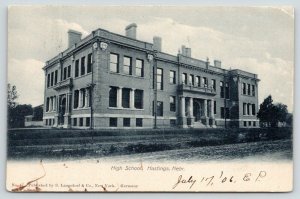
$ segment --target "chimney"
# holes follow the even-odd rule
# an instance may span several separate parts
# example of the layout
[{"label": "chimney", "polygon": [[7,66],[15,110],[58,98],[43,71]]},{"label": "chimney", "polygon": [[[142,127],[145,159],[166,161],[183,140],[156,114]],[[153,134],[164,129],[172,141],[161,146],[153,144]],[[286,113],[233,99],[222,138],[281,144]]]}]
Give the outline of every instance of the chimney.
[{"label": "chimney", "polygon": [[182,48],[182,55],[187,57],[191,57],[191,48],[188,48],[184,46],[186,45],[182,45],[181,50]]},{"label": "chimney", "polygon": [[186,48],[186,55],[187,57],[191,57],[191,48]]},{"label": "chimney", "polygon": [[74,30],[69,30],[68,33],[68,46],[69,48],[73,46],[74,44],[78,43],[81,39],[82,33]]},{"label": "chimney", "polygon": [[127,25],[125,29],[126,33],[126,37],[133,38],[131,39],[136,39],[136,31],[137,27],[136,23],[131,23],[133,24],[129,24],[128,27]]},{"label": "chimney", "polygon": [[162,41],[161,37],[155,36],[153,38],[153,49],[156,50],[160,52],[162,48]]},{"label": "chimney", "polygon": [[214,60],[214,66],[220,68],[221,68],[221,61],[219,60]]}]

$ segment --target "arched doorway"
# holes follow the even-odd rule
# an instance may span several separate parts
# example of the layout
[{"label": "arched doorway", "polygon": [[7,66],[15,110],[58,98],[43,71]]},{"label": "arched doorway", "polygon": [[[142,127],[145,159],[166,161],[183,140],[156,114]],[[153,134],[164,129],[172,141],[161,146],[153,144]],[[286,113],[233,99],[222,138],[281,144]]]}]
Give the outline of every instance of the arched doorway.
[{"label": "arched doorway", "polygon": [[59,122],[58,123],[59,125],[63,125],[64,123],[64,117],[66,109],[66,99],[65,95],[61,96],[60,95],[59,108],[59,114],[58,118]]},{"label": "arched doorway", "polygon": [[200,121],[201,117],[201,105],[199,100],[194,99],[193,104],[193,114],[195,118],[195,121]]}]

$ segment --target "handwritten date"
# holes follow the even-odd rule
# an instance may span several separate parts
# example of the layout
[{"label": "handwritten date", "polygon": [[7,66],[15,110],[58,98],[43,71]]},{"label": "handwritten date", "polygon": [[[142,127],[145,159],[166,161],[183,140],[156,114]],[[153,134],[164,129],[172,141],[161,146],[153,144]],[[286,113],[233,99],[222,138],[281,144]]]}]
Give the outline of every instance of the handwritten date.
[{"label": "handwritten date", "polygon": [[219,183],[224,184],[222,183],[227,183],[246,182],[252,182],[256,183],[258,182],[262,182],[267,175],[267,172],[263,170],[255,173],[245,173],[244,175],[237,177],[232,175],[228,176],[225,176],[223,171],[221,171],[220,175],[216,176],[217,175],[207,176],[202,176],[198,179],[194,176],[188,176],[186,177],[182,175],[179,175],[175,183],[172,187],[172,189],[175,189],[180,186],[185,186],[189,189],[190,189],[198,182],[199,185],[209,186],[213,186],[215,182],[216,183]]}]

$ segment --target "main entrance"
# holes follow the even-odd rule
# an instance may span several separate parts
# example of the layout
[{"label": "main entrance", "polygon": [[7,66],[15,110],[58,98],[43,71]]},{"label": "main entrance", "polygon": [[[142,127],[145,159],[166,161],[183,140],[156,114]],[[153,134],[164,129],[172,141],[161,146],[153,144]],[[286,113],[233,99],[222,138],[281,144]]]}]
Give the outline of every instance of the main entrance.
[{"label": "main entrance", "polygon": [[203,110],[203,108],[199,99],[194,99],[193,102],[193,115],[195,118],[195,122],[200,121],[201,119],[202,114]]},{"label": "main entrance", "polygon": [[64,125],[64,117],[66,110],[66,99],[65,95],[61,95],[59,98],[59,108],[58,121],[58,125]]}]

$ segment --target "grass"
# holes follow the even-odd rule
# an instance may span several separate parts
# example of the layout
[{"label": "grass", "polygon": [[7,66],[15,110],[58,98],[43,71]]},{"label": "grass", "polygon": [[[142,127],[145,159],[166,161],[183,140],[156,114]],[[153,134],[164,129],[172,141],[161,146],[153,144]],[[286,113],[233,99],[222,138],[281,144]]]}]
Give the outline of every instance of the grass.
[{"label": "grass", "polygon": [[194,147],[215,146],[227,144],[231,144],[249,142],[254,142],[266,140],[271,140],[288,139],[292,138],[292,128],[284,128],[262,129],[172,129],[158,129],[136,130],[85,130],[63,129],[38,129],[34,130],[30,129],[16,130],[8,130],[8,157],[11,158],[67,158],[105,156],[152,152],[179,149],[186,149]]}]

